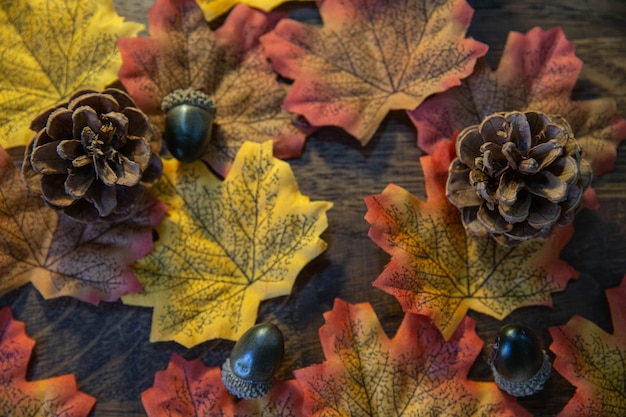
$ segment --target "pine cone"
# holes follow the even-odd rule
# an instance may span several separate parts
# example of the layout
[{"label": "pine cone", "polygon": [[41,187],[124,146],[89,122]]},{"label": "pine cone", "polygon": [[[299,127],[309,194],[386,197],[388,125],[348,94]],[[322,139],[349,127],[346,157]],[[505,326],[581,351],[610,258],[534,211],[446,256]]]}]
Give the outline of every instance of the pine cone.
[{"label": "pine cone", "polygon": [[89,222],[97,220],[116,221],[132,215],[145,190],[157,182],[162,172],[162,163],[158,154],[161,142],[160,134],[127,94],[118,89],[107,89],[101,93],[90,91],[81,91],[73,95],[68,102],[43,112],[32,121],[31,128],[38,133],[27,146],[22,167],[23,178],[30,189],[40,193],[48,205],[82,222]]},{"label": "pine cone", "polygon": [[584,189],[590,184],[592,175],[591,166],[581,157],[582,151],[574,136],[568,123],[559,116],[548,116],[542,113],[529,111],[524,113],[515,111],[507,113],[497,113],[485,118],[481,124],[468,127],[459,134],[456,144],[457,157],[450,165],[446,191],[447,198],[462,211],[462,219],[466,229],[475,234],[492,234],[500,244],[512,246],[534,237],[545,238],[549,236],[556,224],[564,225],[572,222],[575,214],[581,206]]}]

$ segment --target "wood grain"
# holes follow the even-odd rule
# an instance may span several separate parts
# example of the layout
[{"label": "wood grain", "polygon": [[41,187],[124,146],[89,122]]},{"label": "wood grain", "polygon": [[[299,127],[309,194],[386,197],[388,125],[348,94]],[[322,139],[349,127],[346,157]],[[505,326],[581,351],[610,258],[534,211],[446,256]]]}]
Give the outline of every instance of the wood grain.
[{"label": "wood grain", "polygon": [[[335,203],[329,214],[329,226],[323,237],[329,244],[328,250],[302,270],[291,295],[267,301],[261,305],[259,320],[271,320],[283,330],[286,340],[286,360],[280,371],[280,378],[292,378],[291,370],[324,361],[317,333],[323,322],[322,314],[330,309],[336,296],[353,303],[371,302],[389,335],[393,335],[403,314],[394,298],[371,286],[390,258],[367,237],[368,225],[363,218],[366,210],[362,197],[381,192],[388,183],[400,185],[421,198],[425,197],[415,130],[403,112],[393,112],[385,121],[372,141],[365,147],[339,129],[324,129],[309,139],[303,157],[290,162],[303,193],[315,200],[328,200]],[[164,368],[175,351],[187,358],[201,357],[207,365],[220,366],[232,347],[232,341],[211,341],[189,350],[172,343],[149,343],[151,310],[110,303],[95,307],[68,298],[46,301],[29,285],[0,298],[0,306],[11,305],[16,318],[26,322],[28,332],[37,342],[28,377],[38,379],[74,372],[81,390],[98,397],[92,416],[144,416],[139,394],[152,385],[155,372]],[[535,26],[546,28],[561,26],[577,48],[577,54],[585,64],[572,98],[613,97],[621,114],[626,116],[626,2],[621,0],[515,1],[469,1],[476,10],[469,34],[491,46],[488,61],[496,66],[509,30],[525,31]],[[576,235],[563,251],[563,258],[581,272],[580,278],[554,297],[554,308],[536,307],[519,309],[506,318],[504,322],[518,321],[537,329],[546,347],[551,343],[548,327],[563,324],[575,313],[595,322],[607,331],[613,331],[603,290],[617,284],[626,272],[626,148],[624,144],[619,148],[616,169],[593,182],[603,207],[595,212],[582,211],[575,221]],[[557,414],[574,392],[574,388],[555,372],[542,393],[519,401],[537,417]],[[146,11],[152,2],[148,0],[115,0],[118,12],[131,20],[147,23]],[[502,322],[473,312],[471,316],[478,320],[477,331],[486,344],[490,344]],[[478,359],[470,376],[478,380],[492,380],[484,355]]]}]

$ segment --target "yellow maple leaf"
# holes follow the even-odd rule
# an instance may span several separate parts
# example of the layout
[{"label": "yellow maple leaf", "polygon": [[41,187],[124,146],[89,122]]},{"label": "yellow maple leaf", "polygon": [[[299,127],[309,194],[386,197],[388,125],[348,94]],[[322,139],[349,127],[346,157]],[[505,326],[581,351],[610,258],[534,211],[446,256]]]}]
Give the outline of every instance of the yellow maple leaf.
[{"label": "yellow maple leaf", "polygon": [[[207,20],[211,21],[223,14],[229,10],[238,3],[243,3],[257,9],[260,9],[267,12],[272,10],[281,4],[286,2],[289,0],[197,0],[198,5],[200,6]],[[295,0],[298,1],[307,1],[305,0]]]},{"label": "yellow maple leaf", "polygon": [[332,206],[330,202],[310,202],[308,197],[301,195],[289,164],[272,156],[272,141],[262,144],[247,142],[242,146],[226,179],[222,182],[202,163],[184,164],[174,160],[164,161],[163,177],[154,191],[158,199],[169,205],[168,214],[157,230],[159,236],[154,251],[137,263],[133,269],[144,288],[141,293],[124,295],[123,300],[126,304],[154,307],[151,341],[174,340],[187,347],[215,338],[237,339],[255,323],[260,301],[289,293],[299,271],[312,259],[325,250],[326,244],[318,237],[327,227],[326,211]]},{"label": "yellow maple leaf", "polygon": [[111,0],[22,0],[0,2],[0,74],[0,144],[6,148],[24,145],[32,138],[33,132],[29,130],[30,122],[39,112],[65,101],[76,91],[82,89],[93,89],[100,90],[116,80],[121,61],[116,42],[118,38],[135,36],[144,26],[138,23],[126,22],[116,14]]}]

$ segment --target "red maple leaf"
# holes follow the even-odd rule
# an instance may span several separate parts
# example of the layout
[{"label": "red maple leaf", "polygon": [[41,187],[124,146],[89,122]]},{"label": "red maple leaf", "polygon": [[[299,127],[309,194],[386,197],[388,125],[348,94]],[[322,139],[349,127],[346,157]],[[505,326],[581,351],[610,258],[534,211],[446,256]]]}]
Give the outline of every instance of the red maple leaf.
[{"label": "red maple leaf", "polygon": [[440,141],[434,147],[433,154],[420,158],[425,178],[427,201],[423,202],[405,190],[391,184],[381,194],[365,198],[368,209],[365,219],[371,224],[369,237],[392,256],[391,261],[373,284],[395,296],[405,311],[426,315],[432,318],[447,340],[470,308],[501,320],[516,308],[531,305],[551,305],[550,293],[563,290],[570,279],[579,276],[576,271],[559,258],[559,253],[574,233],[572,225],[556,228],[551,237],[545,240],[532,239],[514,247],[506,247],[499,244],[490,236],[475,236],[466,231],[462,223],[459,210],[450,203],[444,194],[449,165],[455,154],[454,145],[451,141]]},{"label": "red maple leaf", "polygon": [[546,31],[535,27],[526,34],[515,32],[510,33],[497,70],[492,71],[485,59],[479,59],[472,75],[462,81],[462,85],[430,98],[409,114],[418,130],[418,146],[430,154],[435,143],[442,139],[450,139],[455,131],[481,122],[484,117],[496,112],[518,110],[537,110],[549,114],[560,114],[569,122],[577,139],[583,148],[583,157],[591,163],[595,175],[600,175],[614,169],[617,145],[626,137],[626,121],[617,114],[615,101],[605,98],[583,101],[571,101],[570,97],[582,66],[582,61],[575,56],[573,43],[569,42],[560,28]]},{"label": "red maple leaf", "polygon": [[464,36],[474,11],[464,0],[433,1],[429,0],[327,0],[318,1],[323,27],[318,27],[287,19],[280,21],[274,30],[261,38],[274,68],[284,76],[295,80],[284,102],[284,109],[302,115],[314,126],[332,125],[341,127],[366,145],[390,109],[414,109],[428,96],[459,84],[459,79],[470,75],[477,57],[485,55],[487,46]]},{"label": "red maple leaf", "polygon": [[549,328],[553,341],[549,349],[556,354],[553,368],[577,388],[575,394],[558,416],[563,417],[575,416],[582,417],[613,416],[617,417],[626,415],[626,277],[625,275],[620,286],[605,291],[612,315],[613,334],[608,334],[593,323],[579,316],[574,316],[563,326]]},{"label": "red maple leaf", "polygon": [[74,417],[87,416],[95,403],[95,398],[78,391],[74,375],[65,375],[38,381],[26,381],[27,367],[35,342],[26,335],[24,322],[14,321],[10,308],[5,306],[0,312],[0,415],[14,417],[46,416],[53,417]]},{"label": "red maple leaf", "polygon": [[352,305],[337,299],[332,310],[324,315],[326,323],[319,331],[326,361],[294,372],[303,389],[304,399],[304,415],[317,416],[422,416],[437,415],[472,416],[524,416],[529,414],[525,409],[499,390],[495,383],[470,381],[467,377],[470,367],[481,351],[482,342],[475,333],[475,322],[467,316],[449,341],[444,341],[442,335],[426,316],[407,314],[392,340],[387,337],[371,306],[367,303]]},{"label": "red maple leaf", "polygon": [[150,198],[143,199],[137,214],[128,220],[116,223],[79,223],[64,215],[60,215],[45,205],[41,196],[29,191],[22,180],[21,175],[6,151],[0,149],[0,294],[6,293],[31,281],[46,299],[67,295],[95,304],[101,301],[116,301],[123,293],[140,291],[141,286],[130,269],[131,265],[153,249],[152,232],[165,213],[165,206]]},{"label": "red maple leaf", "polygon": [[208,153],[204,158],[212,167],[225,176],[238,149],[244,141],[264,142],[270,139],[274,140],[274,153],[279,159],[300,156],[306,135],[293,124],[293,115],[280,109],[289,87],[284,83],[280,83],[267,60],[258,41],[259,36],[271,29],[284,14],[264,13],[240,3],[232,10],[220,28],[213,32],[195,0],[157,0],[149,11],[150,37],[120,39],[118,43],[123,62],[119,74],[120,80],[140,107],[159,128],[163,129],[165,115],[161,109],[161,102],[166,95],[177,89],[193,88],[210,96],[217,109],[213,131]]},{"label": "red maple leaf", "polygon": [[265,397],[251,400],[235,400],[227,391],[221,380],[221,369],[217,367],[206,367],[200,359],[187,361],[178,355],[174,354],[166,370],[157,372],[153,386],[142,393],[142,402],[149,417],[181,417],[192,416],[215,417],[258,417],[262,416],[283,417],[290,417],[299,416],[302,403],[302,396],[295,381],[278,382]]}]

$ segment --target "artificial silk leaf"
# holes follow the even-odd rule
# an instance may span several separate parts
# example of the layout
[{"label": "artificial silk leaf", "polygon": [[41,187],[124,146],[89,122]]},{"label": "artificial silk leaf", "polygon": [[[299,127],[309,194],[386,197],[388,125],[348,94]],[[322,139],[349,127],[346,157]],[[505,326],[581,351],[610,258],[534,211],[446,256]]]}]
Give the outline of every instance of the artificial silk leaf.
[{"label": "artificial silk leaf", "polygon": [[17,1],[3,1],[0,6],[0,74],[0,144],[5,148],[27,144],[35,134],[29,129],[31,120],[41,111],[65,101],[76,91],[82,89],[100,90],[117,79],[117,74],[121,61],[116,42],[118,37],[135,36],[144,26],[136,23],[124,23],[122,18],[116,14],[111,0],[21,0]]},{"label": "artificial silk leaf", "polygon": [[374,284],[397,298],[405,311],[426,315],[432,318],[447,339],[451,336],[469,308],[499,319],[503,318],[516,308],[529,305],[551,305],[550,293],[563,290],[570,278],[578,277],[578,273],[559,258],[559,253],[574,232],[571,225],[557,228],[547,240],[532,239],[514,247],[506,247],[499,244],[490,236],[475,236],[467,232],[462,223],[459,210],[450,203],[444,194],[448,167],[455,154],[454,145],[449,141],[441,141],[433,148],[433,154],[421,158],[426,184],[427,201],[423,202],[405,190],[392,184],[380,194],[365,198],[368,209],[365,219],[371,224],[369,237],[393,257]]},{"label": "artificial silk leaf", "polygon": [[212,100],[217,109],[209,149],[204,159],[216,170],[224,176],[232,163],[238,149],[244,141],[264,142],[270,139],[275,140],[274,150],[276,157],[285,158],[299,156],[304,143],[304,134],[292,122],[294,116],[280,109],[288,86],[278,81],[265,57],[258,40],[259,36],[271,29],[282,14],[266,14],[242,4],[235,7],[218,30],[212,32],[195,0],[158,0],[149,12],[150,37],[119,40],[123,63],[119,74],[120,79],[140,108],[146,112],[157,126],[163,130],[165,115],[161,109],[162,99],[174,90],[191,88],[206,93]]},{"label": "artificial silk leaf", "polygon": [[26,335],[24,322],[14,321],[10,308],[6,307],[0,310],[0,365],[0,414],[4,416],[17,417],[45,416],[54,417],[74,417],[87,416],[95,403],[95,398],[78,391],[74,375],[65,375],[32,382],[26,381],[27,366],[34,346],[34,341]]},{"label": "artificial silk leaf", "polygon": [[169,205],[170,210],[158,229],[159,239],[155,244],[155,250],[135,265],[134,270],[144,286],[142,293],[125,295],[122,300],[128,304],[154,307],[151,341],[174,340],[188,347],[213,338],[237,339],[255,323],[258,307],[261,300],[288,294],[300,269],[325,249],[326,245],[318,236],[328,227],[325,213],[332,205],[326,202],[312,202],[300,193],[288,163],[272,158],[272,141],[261,144],[244,142],[226,179],[222,183],[203,163],[183,164],[174,160],[164,161],[164,175],[154,191],[157,198]]},{"label": "artificial silk leaf", "polygon": [[174,354],[166,370],[157,372],[155,378],[153,386],[142,393],[142,402],[149,417],[183,417],[187,416],[222,417],[260,417],[264,416],[281,417],[290,417],[299,416],[302,405],[302,396],[295,381],[278,382],[267,395],[260,399],[236,401],[227,391],[221,380],[221,369],[217,367],[206,367],[200,359],[188,361]]},{"label": "artificial silk leaf", "polygon": [[281,21],[272,32],[263,36],[261,40],[275,69],[284,76],[295,80],[284,102],[284,109],[302,115],[314,126],[333,125],[342,127],[365,145],[372,137],[389,110],[396,109],[412,110],[431,94],[443,91],[458,84],[460,79],[471,74],[476,58],[486,53],[487,46],[464,36],[474,10],[463,0],[434,1],[430,0],[324,0],[319,7],[324,27],[317,27],[286,19]]},{"label": "artificial silk leaf", "polygon": [[[251,7],[269,12],[270,11],[279,5],[284,3],[289,0],[198,0],[198,4],[203,11],[206,19],[210,21],[223,14],[229,10],[238,3],[245,3]],[[299,1],[308,1],[306,0],[296,0]]]},{"label": "artificial silk leaf", "polygon": [[409,114],[418,130],[418,146],[430,153],[438,140],[451,138],[454,132],[467,126],[480,123],[484,117],[496,112],[518,110],[537,110],[549,114],[560,114],[569,122],[577,139],[583,148],[583,157],[590,162],[597,176],[613,169],[616,157],[616,147],[626,136],[626,121],[617,114],[615,101],[604,98],[582,101],[571,101],[570,97],[582,66],[582,61],[575,56],[573,43],[569,42],[560,28],[545,31],[539,28],[534,28],[525,34],[510,32],[497,71],[492,71],[485,60],[479,59],[472,75],[464,80],[460,86],[428,99],[418,108]]},{"label": "artificial silk leaf", "polygon": [[151,231],[163,216],[165,209],[163,205],[151,199],[143,199],[137,215],[126,221],[117,223],[79,223],[46,207],[41,197],[27,189],[18,170],[7,153],[0,147],[0,294],[4,294],[29,282],[33,283],[46,299],[67,295],[95,304],[102,300],[107,301],[117,300],[124,292],[137,291],[141,289],[129,266],[153,248]]},{"label": "artificial silk leaf", "polygon": [[558,372],[577,388],[575,394],[558,416],[563,417],[571,416],[584,417],[607,416],[622,416],[626,414],[626,275],[619,286],[605,291],[612,315],[613,333],[608,334],[593,323],[579,316],[574,316],[563,326],[549,328],[553,341],[550,350],[555,353],[554,369]]},{"label": "artificial silk leaf", "polygon": [[529,414],[510,397],[503,394],[494,383],[470,381],[466,378],[470,368],[481,350],[482,342],[475,332],[475,321],[466,317],[449,341],[444,341],[441,334],[427,317],[407,313],[396,334],[391,340],[387,337],[371,306],[367,303],[352,305],[337,299],[331,312],[325,313],[325,323],[319,331],[326,361],[294,372],[302,388],[304,399],[304,415],[317,416],[428,416],[435,415],[458,416],[524,416]]}]

